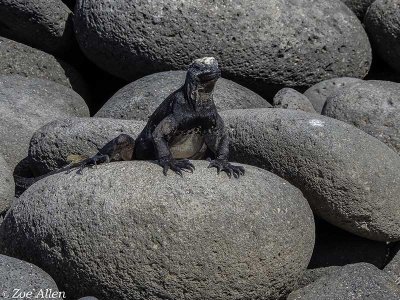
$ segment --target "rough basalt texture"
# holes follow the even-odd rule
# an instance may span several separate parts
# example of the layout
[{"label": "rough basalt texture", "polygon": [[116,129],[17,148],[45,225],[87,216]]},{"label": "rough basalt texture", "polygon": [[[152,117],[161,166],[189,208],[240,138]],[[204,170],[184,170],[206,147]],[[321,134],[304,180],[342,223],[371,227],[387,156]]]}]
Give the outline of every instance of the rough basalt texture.
[{"label": "rough basalt texture", "polygon": [[[18,299],[16,298],[25,299],[42,299],[40,292],[42,289],[44,294],[48,288],[53,292],[58,292],[58,287],[52,278],[45,272],[38,267],[27,262],[11,257],[3,255],[0,255],[0,275],[1,279],[0,284],[0,299]],[[31,292],[33,296],[14,296],[16,292],[18,292],[18,295]],[[19,288],[20,292],[15,290]]]},{"label": "rough basalt texture", "polygon": [[54,121],[47,124],[35,132],[30,142],[29,153],[30,168],[36,176],[41,175],[62,167],[68,164],[68,157],[71,155],[80,155],[90,157],[96,154],[102,147],[122,133],[128,134],[135,139],[147,123],[141,121],[109,119],[103,118],[70,118],[68,119]]},{"label": "rough basalt texture", "polygon": [[74,40],[74,36],[71,10],[60,0],[37,0],[33,1],[19,0],[0,0],[0,35],[19,41],[23,43],[52,54],[64,55],[68,53],[73,46]]},{"label": "rough basalt texture", "polygon": [[4,159],[2,155],[0,155],[0,215],[4,212],[9,208],[14,197],[14,193],[15,187],[14,183],[13,174],[11,170],[8,165]]},{"label": "rough basalt texture", "polygon": [[322,277],[327,276],[337,271],[342,267],[340,266],[330,266],[328,267],[319,268],[311,269],[307,269],[304,273],[302,277],[299,281],[298,288],[302,288],[316,281]]},{"label": "rough basalt texture", "polygon": [[396,283],[396,284],[400,285],[400,245],[397,245],[397,253],[387,265],[385,266],[384,271],[390,274],[394,279]]},{"label": "rough basalt texture", "polygon": [[361,19],[359,20],[363,20],[365,15],[367,11],[370,6],[375,0],[340,0],[343,2]]},{"label": "rough basalt texture", "polygon": [[27,156],[30,139],[35,131],[45,124],[56,119],[77,116],[89,116],[89,110],[83,99],[71,89],[53,82],[45,80],[33,78],[27,78],[19,76],[0,76],[0,135],[2,139],[2,143],[0,143],[0,150],[12,170],[21,160]]},{"label": "rough basalt texture", "polygon": [[[126,86],[120,90],[97,112],[96,117],[106,117],[122,119],[131,119],[147,121],[149,116],[152,114],[162,101],[166,99],[169,95],[178,89],[184,84],[186,76],[186,71],[170,71],[153,74],[142,78]],[[259,95],[244,87],[232,81],[221,78],[217,83],[214,92],[214,101],[218,110],[223,110],[245,108],[259,108],[272,107],[269,103]]]},{"label": "rough basalt texture", "polygon": [[248,109],[221,112],[231,138],[231,159],[264,168],[284,178],[302,190],[314,211],[325,220],[341,228],[366,238],[381,241],[393,241],[400,240],[400,159],[398,154],[375,138],[356,128],[343,122],[326,117],[298,111],[279,109]]},{"label": "rough basalt texture", "polygon": [[138,76],[171,69],[184,70],[194,59],[205,56],[214,56],[219,60],[224,76],[238,80],[264,85],[308,86],[329,78],[346,76],[363,77],[367,74],[371,63],[371,48],[366,34],[360,22],[345,4],[339,1],[317,0],[307,0],[291,1],[282,0],[196,1],[133,1],[79,0],[75,6],[74,27],[79,44],[86,55],[99,66],[113,74],[131,81]]},{"label": "rough basalt texture", "polygon": [[274,108],[281,108],[286,109],[299,110],[312,113],[316,113],[315,109],[308,98],[302,94],[293,89],[289,88],[284,88],[278,92],[275,96],[273,100],[273,104]]},{"label": "rough basalt texture", "polygon": [[278,299],[293,289],[308,264],[314,243],[314,223],[311,210],[300,191],[281,178],[262,169],[246,166],[246,175],[237,180],[229,179],[226,174],[217,175],[216,170],[206,168],[209,163],[205,161],[193,161],[196,169],[193,174],[185,173],[183,177],[172,173],[164,176],[160,167],[152,162],[129,161],[106,164],[87,170],[81,175],[74,173],[53,175],[37,182],[24,193],[10,210],[0,228],[0,244],[5,252],[21,257],[28,257],[50,274],[73,300],[86,295],[93,295],[100,299],[142,300],[146,299],[212,299],[223,300],[252,298],[257,299]]},{"label": "rough basalt texture", "polygon": [[53,81],[73,89],[83,97],[86,99],[89,97],[89,91],[82,77],[74,67],[63,61],[47,53],[14,41],[1,37],[0,38],[0,75],[18,75],[26,77],[33,77]]},{"label": "rough basalt texture", "polygon": [[364,263],[348,265],[341,268],[327,276],[323,277],[306,287],[291,293],[286,300],[319,300],[323,299],[336,300],[356,300],[360,299],[371,300],[379,299],[386,300],[396,300],[400,299],[400,287],[397,286],[389,275],[372,265]]},{"label": "rough basalt texture", "polygon": [[324,108],[322,114],[351,124],[375,137],[389,146],[400,154],[400,83],[380,81],[363,81],[342,89],[328,98]]},{"label": "rough basalt texture", "polygon": [[377,0],[370,7],[365,17],[365,27],[372,44],[374,48],[381,58],[397,71],[400,72],[400,2],[397,0]]},{"label": "rough basalt texture", "polygon": [[352,78],[345,77],[341,78],[335,78],[323,81],[316,84],[309,88],[304,94],[310,101],[318,113],[321,113],[327,99],[330,96],[339,90],[344,88],[357,82],[361,82],[361,80],[357,78]]}]

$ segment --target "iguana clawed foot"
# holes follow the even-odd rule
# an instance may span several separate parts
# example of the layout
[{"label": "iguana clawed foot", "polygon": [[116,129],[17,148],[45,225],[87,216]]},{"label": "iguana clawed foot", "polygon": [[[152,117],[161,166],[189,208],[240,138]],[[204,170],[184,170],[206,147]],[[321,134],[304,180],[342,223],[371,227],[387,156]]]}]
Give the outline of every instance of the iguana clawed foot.
[{"label": "iguana clawed foot", "polygon": [[187,172],[193,173],[195,169],[195,167],[189,160],[185,159],[180,160],[176,160],[170,157],[163,157],[165,158],[160,158],[158,161],[159,165],[163,167],[163,175],[167,175],[168,170],[170,169],[180,176],[184,176],[183,175],[182,171]]},{"label": "iguana clawed foot", "polygon": [[235,166],[231,164],[226,160],[219,159],[215,159],[210,161],[210,166],[209,164],[208,168],[212,168],[213,167],[217,168],[217,172],[219,175],[221,171],[227,173],[228,177],[231,178],[233,174],[234,179],[235,178],[239,178],[239,177],[244,175],[245,174],[245,170],[243,167],[239,166]]},{"label": "iguana clawed foot", "polygon": [[94,156],[84,160],[80,163],[79,168],[77,172],[78,174],[82,174],[83,170],[87,167],[92,167],[102,163],[106,163],[110,162],[110,157],[107,155],[99,154],[97,154]]}]

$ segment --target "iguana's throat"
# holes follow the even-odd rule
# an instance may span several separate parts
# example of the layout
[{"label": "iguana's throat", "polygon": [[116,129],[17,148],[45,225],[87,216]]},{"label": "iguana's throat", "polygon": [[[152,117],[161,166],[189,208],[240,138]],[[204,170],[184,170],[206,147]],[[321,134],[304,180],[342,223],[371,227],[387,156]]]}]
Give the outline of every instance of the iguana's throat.
[{"label": "iguana's throat", "polygon": [[212,81],[201,83],[193,83],[189,84],[188,89],[188,96],[195,110],[197,110],[201,108],[205,108],[209,107],[214,104],[213,99],[213,94],[215,85],[217,80],[210,80]]}]

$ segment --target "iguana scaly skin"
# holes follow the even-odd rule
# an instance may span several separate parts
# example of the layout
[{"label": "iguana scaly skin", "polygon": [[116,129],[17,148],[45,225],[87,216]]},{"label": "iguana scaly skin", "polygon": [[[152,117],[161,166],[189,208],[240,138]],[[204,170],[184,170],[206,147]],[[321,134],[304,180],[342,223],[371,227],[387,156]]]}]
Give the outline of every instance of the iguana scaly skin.
[{"label": "iguana scaly skin", "polygon": [[169,169],[182,176],[183,171],[193,172],[195,167],[188,159],[200,159],[212,156],[209,167],[215,167],[218,173],[223,170],[228,176],[238,178],[246,172],[242,166],[234,166],[228,162],[229,150],[229,141],[225,130],[223,121],[217,111],[213,98],[214,87],[221,74],[217,60],[211,57],[194,60],[189,67],[184,85],[165,99],[149,118],[147,124],[136,140],[125,134],[120,135],[105,145],[95,156],[85,159],[79,163],[75,162],[61,169],[49,173],[52,174],[78,167],[80,173],[86,167],[117,160],[156,160],[163,169],[163,172],[166,176]]}]

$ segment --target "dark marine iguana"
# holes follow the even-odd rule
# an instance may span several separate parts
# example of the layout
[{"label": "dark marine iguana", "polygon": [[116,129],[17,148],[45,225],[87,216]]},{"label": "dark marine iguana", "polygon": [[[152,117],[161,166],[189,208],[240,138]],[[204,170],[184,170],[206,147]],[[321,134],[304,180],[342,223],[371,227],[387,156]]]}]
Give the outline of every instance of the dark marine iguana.
[{"label": "dark marine iguana", "polygon": [[245,172],[243,167],[233,165],[228,162],[229,148],[229,140],[225,130],[223,121],[217,111],[213,98],[214,87],[221,74],[217,60],[211,57],[194,60],[189,67],[184,85],[165,99],[149,118],[147,124],[136,140],[125,134],[122,134],[110,142],[94,156],[83,161],[80,165],[80,171],[85,167],[115,160],[157,160],[158,164],[163,167],[163,171],[166,176],[169,169],[180,175],[185,171],[193,172],[195,168],[189,159],[200,159],[205,157],[208,152],[214,157],[209,166],[217,168],[217,172],[223,171],[227,173],[229,177],[233,176],[237,178]]},{"label": "dark marine iguana", "polygon": [[163,172],[166,176],[169,169],[182,176],[182,171],[193,172],[195,167],[188,159],[200,159],[208,157],[213,157],[208,168],[215,167],[218,174],[222,171],[227,173],[229,177],[238,178],[245,173],[244,167],[231,165],[228,161],[229,151],[229,140],[222,119],[218,113],[213,98],[214,86],[221,75],[217,60],[211,57],[194,60],[189,67],[184,85],[174,92],[163,101],[150,117],[147,124],[136,140],[126,134],[122,134],[109,142],[92,157],[75,162],[29,181],[25,180],[18,180],[20,187],[25,189],[35,182],[50,175],[71,170],[78,167],[78,173],[82,172],[84,168],[112,161],[125,160],[156,160],[163,169]]}]

